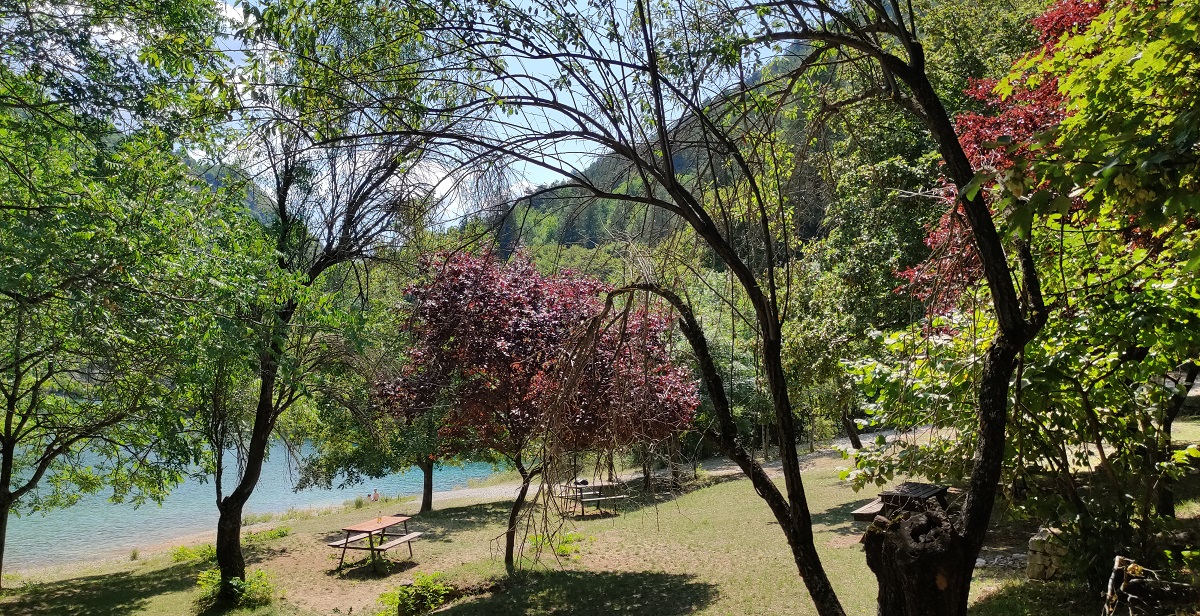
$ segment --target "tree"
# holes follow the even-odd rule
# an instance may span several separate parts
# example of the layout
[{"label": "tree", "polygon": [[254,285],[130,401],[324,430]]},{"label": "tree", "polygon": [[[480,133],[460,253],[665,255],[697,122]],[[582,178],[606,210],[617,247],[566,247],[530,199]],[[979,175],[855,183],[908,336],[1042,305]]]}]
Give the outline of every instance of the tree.
[{"label": "tree", "polygon": [[[1041,59],[1056,58],[1066,49],[1080,49],[1076,39],[1097,32],[1094,20],[1112,23],[1097,3],[1061,2],[1033,21],[1040,31],[1041,49],[1016,64],[1016,71],[998,86],[994,80],[975,83],[970,93],[988,106],[990,113],[964,114],[957,119],[967,153],[984,172],[990,198],[1009,213],[1011,232],[1030,238],[1052,302],[1051,313],[1061,315],[1021,357],[1013,417],[1017,428],[1005,462],[1011,485],[1029,499],[1016,507],[1066,530],[1092,584],[1102,584],[1117,550],[1152,563],[1156,556],[1146,540],[1173,516],[1168,483],[1178,471],[1170,447],[1170,425],[1187,391],[1195,381],[1195,342],[1187,335],[1166,334],[1167,324],[1193,321],[1192,275],[1182,267],[1195,246],[1188,222],[1156,230],[1154,206],[1143,199],[1146,211],[1128,210],[1130,202],[1104,204],[1114,199],[1093,176],[1078,186],[1062,173],[1059,136],[1082,109],[1094,117],[1107,100],[1084,101],[1064,84],[1074,79],[1064,64],[1056,74]],[[976,375],[971,363],[980,334],[994,327],[974,301],[979,269],[971,255],[946,251],[935,261],[907,273],[927,298],[936,283],[943,293],[931,308],[947,317],[934,321],[935,336],[923,337],[928,361],[906,361],[866,375],[871,388],[895,378],[906,391],[888,385],[878,391],[886,420],[897,426],[912,426],[910,411],[916,404],[925,423],[935,399],[945,400],[933,423],[964,429],[965,392]],[[894,457],[866,457],[860,465],[873,478],[919,467],[934,475],[962,473],[961,442],[905,447],[905,463],[896,467]],[[931,245],[963,241],[963,234],[946,217],[931,235]],[[1148,189],[1129,177],[1127,188],[1153,191],[1157,180],[1147,177]],[[1133,143],[1147,143],[1154,127],[1146,126],[1147,133],[1126,136]],[[889,347],[909,347],[913,340],[908,335],[895,337]],[[1172,202],[1171,191],[1162,191],[1163,204]],[[894,369],[905,364],[907,377]],[[947,282],[946,271],[959,273]],[[1132,215],[1143,224],[1131,226]]]},{"label": "tree", "polygon": [[69,506],[83,494],[111,486],[114,500],[161,500],[181,478],[187,429],[175,411],[176,393],[171,386],[183,341],[186,277],[203,257],[203,232],[230,219],[226,202],[170,152],[169,142],[154,131],[127,136],[111,147],[103,147],[56,122],[22,114],[0,115],[7,163],[0,172],[0,331],[5,332],[0,354],[0,400],[4,422],[0,432],[0,563],[9,513]]},{"label": "tree", "polygon": [[[533,480],[545,472],[548,458],[543,444],[551,433],[572,452],[603,444],[628,443],[635,435],[660,434],[686,426],[698,400],[682,369],[672,366],[663,354],[664,322],[636,314],[628,316],[631,335],[616,339],[601,327],[605,314],[598,296],[604,287],[600,282],[569,273],[544,277],[522,256],[503,264],[486,255],[449,254],[424,260],[425,280],[410,288],[415,345],[410,354],[412,360],[398,379],[381,385],[382,402],[411,424],[430,413],[443,417],[437,438],[459,454],[496,457],[512,465],[523,479],[509,516],[505,537],[505,568],[511,573],[515,568],[516,538],[519,518]],[[580,330],[587,329],[592,344],[579,344]],[[647,362],[654,362],[654,371],[643,369]]]},{"label": "tree", "polygon": [[161,3],[99,1],[10,4],[0,9],[0,312],[5,341],[0,352],[0,388],[5,422],[0,435],[0,564],[9,514],[70,505],[82,495],[111,486],[114,500],[160,500],[180,478],[186,428],[172,412],[175,393],[171,389],[181,325],[175,317],[183,306],[184,269],[198,260],[199,231],[229,220],[224,197],[209,189],[173,153],[178,133],[193,126],[178,120],[188,115],[186,80],[211,61],[204,50],[216,29],[210,1],[184,0]]},{"label": "tree", "polygon": [[[231,153],[266,198],[256,205],[261,213],[260,238],[270,245],[276,256],[253,284],[235,336],[218,343],[234,357],[250,357],[255,369],[241,382],[251,390],[244,408],[226,404],[208,406],[209,442],[219,515],[216,548],[223,600],[236,600],[236,579],[246,577],[240,539],[243,508],[253,492],[279,418],[310,393],[318,365],[331,356],[339,332],[346,329],[354,314],[338,310],[332,296],[360,289],[362,264],[394,253],[384,249],[403,245],[416,229],[422,229],[437,201],[431,174],[415,171],[421,164],[436,165],[435,152],[424,139],[398,135],[367,137],[362,134],[382,128],[415,127],[437,132],[436,120],[426,116],[424,105],[447,100],[452,94],[424,82],[403,63],[427,57],[413,24],[413,14],[390,3],[321,3],[283,1],[269,4],[245,3],[238,37],[247,44],[246,59],[233,78],[216,79],[223,100],[233,100]],[[238,382],[216,363],[207,387],[214,400],[231,401]],[[231,446],[239,451],[237,472],[225,473],[222,455]],[[358,101],[388,99],[389,107],[365,109]]]},{"label": "tree", "polygon": [[[460,142],[495,148],[523,161],[561,172],[569,185],[595,197],[638,202],[679,217],[734,276],[749,301],[762,345],[764,370],[783,447],[784,493],[777,489],[730,434],[719,439],[771,507],[792,548],[797,566],[820,614],[843,613],[812,544],[811,519],[794,450],[797,430],[781,360],[782,324],[787,318],[780,275],[791,263],[793,245],[786,236],[793,228],[782,185],[796,164],[793,151],[778,144],[779,110],[803,101],[834,111],[883,95],[918,116],[937,143],[951,184],[966,189],[975,176],[938,94],[930,82],[913,12],[869,0],[839,9],[823,3],[729,3],[674,10],[637,3],[627,8],[604,3],[581,9],[544,3],[532,7],[495,3],[465,6],[441,20],[432,31],[465,41],[465,50],[487,50],[469,61],[471,67],[487,71],[492,83],[476,96],[476,105],[496,104],[509,111],[501,137],[458,136]],[[1004,246],[986,202],[974,191],[963,190],[961,198],[1001,325],[987,355],[979,398],[980,445],[962,531],[946,532],[946,543],[930,545],[926,564],[911,566],[877,561],[883,613],[899,612],[902,596],[953,614],[965,611],[971,570],[989,520],[1004,444],[1008,386],[1019,350],[1041,326],[1043,316],[1036,272],[1022,268],[1023,292],[1018,295]],[[561,151],[577,149],[581,142],[621,161],[627,178],[641,180],[619,193],[584,176]],[[873,77],[869,87],[840,100],[822,98],[828,82],[816,77],[826,66],[847,67]],[[781,42],[793,42],[794,68],[747,87],[745,78],[760,68],[753,55]],[[902,591],[900,577],[924,577],[925,590]],[[683,177],[677,164],[694,159],[695,177]],[[1018,263],[1030,264],[1028,252],[1018,243]],[[941,570],[942,585],[925,575]]]}]

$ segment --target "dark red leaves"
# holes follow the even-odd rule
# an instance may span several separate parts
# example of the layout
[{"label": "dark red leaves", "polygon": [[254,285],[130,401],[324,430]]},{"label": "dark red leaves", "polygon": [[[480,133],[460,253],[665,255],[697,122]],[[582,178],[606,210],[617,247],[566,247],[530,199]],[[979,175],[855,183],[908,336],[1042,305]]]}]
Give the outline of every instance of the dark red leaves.
[{"label": "dark red leaves", "polygon": [[604,325],[598,344],[582,349],[585,327],[602,312],[604,283],[569,272],[553,276],[541,275],[530,261],[520,256],[504,264],[488,256],[441,253],[422,262],[422,280],[406,291],[412,302],[411,327],[415,346],[400,378],[377,384],[378,397],[392,413],[407,419],[440,408],[446,417],[439,433],[448,454],[489,450],[511,458],[553,426],[557,437],[578,448],[625,443],[638,438],[661,437],[688,425],[698,402],[697,386],[686,369],[671,365],[666,349],[670,320],[641,312]]}]

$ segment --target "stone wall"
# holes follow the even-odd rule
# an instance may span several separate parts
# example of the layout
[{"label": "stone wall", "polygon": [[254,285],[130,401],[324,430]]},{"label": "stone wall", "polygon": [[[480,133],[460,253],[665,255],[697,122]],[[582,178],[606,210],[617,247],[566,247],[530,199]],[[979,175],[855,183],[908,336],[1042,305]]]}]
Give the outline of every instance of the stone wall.
[{"label": "stone wall", "polygon": [[1026,567],[1027,578],[1038,580],[1052,580],[1062,571],[1062,559],[1067,553],[1067,548],[1060,536],[1060,530],[1042,528],[1028,541],[1028,559]]}]

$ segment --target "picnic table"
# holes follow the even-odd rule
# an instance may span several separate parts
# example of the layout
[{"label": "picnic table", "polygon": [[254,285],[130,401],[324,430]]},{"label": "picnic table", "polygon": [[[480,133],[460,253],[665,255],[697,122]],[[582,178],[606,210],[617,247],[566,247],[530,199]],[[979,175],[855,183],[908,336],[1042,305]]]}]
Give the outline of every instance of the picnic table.
[{"label": "picnic table", "polygon": [[[396,546],[407,545],[412,559],[413,555],[411,542],[424,533],[418,532],[409,532],[407,522],[411,516],[395,515],[393,516],[379,516],[374,519],[345,527],[341,530],[346,533],[346,537],[340,540],[327,543],[330,547],[343,549],[338,567],[343,567],[346,550],[370,550],[372,559]],[[403,533],[388,533],[389,529],[396,526],[403,526]],[[360,543],[366,539],[366,546]],[[388,537],[396,537],[388,542]]]},{"label": "picnic table", "polygon": [[924,504],[929,498],[936,498],[944,510],[947,506],[946,497],[949,487],[940,485],[906,481],[894,487],[880,493],[879,498],[852,512],[853,518],[857,521],[873,521],[876,515],[883,515],[888,518],[897,511],[911,510]]},{"label": "picnic table", "polygon": [[564,484],[561,489],[561,496],[571,502],[572,513],[577,502],[580,508],[580,515],[585,515],[587,503],[593,503],[599,512],[601,503],[614,501],[628,498],[629,496],[615,493],[616,488],[622,484],[614,482],[602,481],[583,483],[577,481]]}]

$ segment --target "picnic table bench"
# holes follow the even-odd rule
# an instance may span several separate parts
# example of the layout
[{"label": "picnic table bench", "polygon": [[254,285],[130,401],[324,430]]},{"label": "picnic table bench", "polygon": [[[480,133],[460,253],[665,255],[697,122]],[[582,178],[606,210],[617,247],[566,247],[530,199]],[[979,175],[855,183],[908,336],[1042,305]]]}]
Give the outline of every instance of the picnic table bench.
[{"label": "picnic table bench", "polygon": [[[349,526],[342,529],[346,534],[345,538],[327,543],[328,546],[342,549],[338,570],[343,567],[346,550],[366,550],[371,552],[371,558],[375,559],[378,555],[400,545],[407,545],[410,553],[410,559],[414,556],[411,542],[421,536],[422,532],[410,532],[406,525],[411,516],[396,515],[394,516],[380,516],[375,519]],[[388,533],[389,529],[396,526],[403,526],[403,533]],[[368,545],[358,544],[365,539]],[[387,537],[395,537],[388,542]],[[380,543],[376,545],[376,537]]]},{"label": "picnic table bench", "polygon": [[936,498],[943,509],[947,507],[946,495],[950,489],[946,486],[915,482],[904,482],[880,493],[879,498],[851,512],[855,521],[873,521],[877,515],[891,516],[897,511],[910,510],[925,503],[930,498]]},{"label": "picnic table bench", "polygon": [[580,515],[585,514],[587,503],[594,503],[598,511],[601,503],[612,502],[629,498],[626,494],[614,494],[613,490],[622,484],[601,481],[592,483],[580,483],[576,482],[564,484],[559,496],[571,502],[572,513],[577,502],[580,508]]}]

